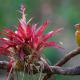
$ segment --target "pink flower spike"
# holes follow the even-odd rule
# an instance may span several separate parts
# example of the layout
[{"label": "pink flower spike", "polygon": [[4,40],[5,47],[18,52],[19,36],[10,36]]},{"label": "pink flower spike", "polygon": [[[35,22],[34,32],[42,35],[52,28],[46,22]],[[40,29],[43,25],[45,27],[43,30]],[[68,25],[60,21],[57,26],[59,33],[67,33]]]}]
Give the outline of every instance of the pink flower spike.
[{"label": "pink flower spike", "polygon": [[26,24],[27,25],[32,21],[33,17],[31,17]]},{"label": "pink flower spike", "polygon": [[34,38],[34,40],[33,44],[34,48],[37,48],[39,42],[39,38],[35,37],[37,38]]},{"label": "pink flower spike", "polygon": [[[23,25],[26,25],[26,15],[25,14],[26,10],[25,5],[21,5],[21,11],[20,11],[22,15],[22,17],[20,21],[22,24]],[[26,26],[24,26],[24,27],[25,27]]]},{"label": "pink flower spike", "polygon": [[16,34],[18,33],[16,33],[10,29],[6,28],[4,28],[3,31],[5,31],[7,34],[4,35],[6,36],[12,40],[13,39],[17,38],[17,41],[22,41],[20,39],[22,38]]},{"label": "pink flower spike", "polygon": [[26,30],[26,32],[27,38],[31,36],[32,34],[31,26],[28,24]]},{"label": "pink flower spike", "polygon": [[32,32],[35,32],[36,30],[36,26],[39,24],[37,23],[33,25],[32,26]]},{"label": "pink flower spike", "polygon": [[48,21],[46,20],[41,27],[37,30],[36,35],[36,36],[40,36],[47,26],[48,25]]},{"label": "pink flower spike", "polygon": [[59,46],[54,42],[45,42],[44,45],[46,47],[54,46],[52,47],[56,48],[61,48],[63,47]]},{"label": "pink flower spike", "polygon": [[50,31],[50,32],[43,36],[43,41],[45,41],[56,34],[58,32],[62,31],[63,29],[64,28],[60,28],[53,31]]},{"label": "pink flower spike", "polygon": [[26,38],[26,27],[24,32],[24,28],[23,30],[21,23],[19,23],[17,33],[21,38],[22,40]]}]

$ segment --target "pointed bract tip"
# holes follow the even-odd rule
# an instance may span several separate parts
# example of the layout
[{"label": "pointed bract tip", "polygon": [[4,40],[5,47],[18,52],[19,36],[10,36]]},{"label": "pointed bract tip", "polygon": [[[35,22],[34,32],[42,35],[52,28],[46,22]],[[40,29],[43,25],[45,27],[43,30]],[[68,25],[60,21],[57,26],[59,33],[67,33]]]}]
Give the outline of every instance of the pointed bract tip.
[{"label": "pointed bract tip", "polygon": [[25,5],[23,4],[22,3],[20,10],[21,8],[21,12],[24,13],[25,13],[26,9]]}]

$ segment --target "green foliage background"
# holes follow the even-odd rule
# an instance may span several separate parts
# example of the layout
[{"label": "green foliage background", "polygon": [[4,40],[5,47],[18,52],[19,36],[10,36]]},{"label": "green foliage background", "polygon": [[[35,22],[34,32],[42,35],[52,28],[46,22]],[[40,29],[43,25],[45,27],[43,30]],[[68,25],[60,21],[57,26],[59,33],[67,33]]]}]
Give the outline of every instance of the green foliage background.
[{"label": "green foliage background", "polygon": [[[0,30],[4,27],[8,27],[12,29],[16,29],[11,25],[16,25],[18,24],[18,20],[20,17],[19,8],[20,10],[20,5],[23,3],[25,3],[27,9],[26,13],[27,11],[27,19],[28,21],[30,17],[34,17],[33,21],[30,23],[34,23],[39,22],[39,24],[40,26],[42,22],[43,23],[44,20],[48,19],[50,22],[46,30],[45,29],[45,33],[53,29],[53,28],[57,28],[62,27],[65,29],[63,31],[52,38],[49,40],[53,40],[55,41],[59,44],[63,47],[66,49],[64,50],[60,49],[48,48],[43,51],[43,52],[48,59],[48,60],[51,65],[53,65],[68,52],[75,48],[76,46],[74,32],[75,34],[75,28],[74,26],[75,24],[80,22],[80,1],[78,0],[0,0]],[[79,80],[80,77],[78,76],[66,76],[58,75],[53,79],[51,80]],[[67,63],[64,67],[68,67],[66,66],[73,67],[71,66],[79,65],[80,63],[79,58],[80,56],[78,56],[76,57]],[[59,43],[64,43],[62,44]]]}]

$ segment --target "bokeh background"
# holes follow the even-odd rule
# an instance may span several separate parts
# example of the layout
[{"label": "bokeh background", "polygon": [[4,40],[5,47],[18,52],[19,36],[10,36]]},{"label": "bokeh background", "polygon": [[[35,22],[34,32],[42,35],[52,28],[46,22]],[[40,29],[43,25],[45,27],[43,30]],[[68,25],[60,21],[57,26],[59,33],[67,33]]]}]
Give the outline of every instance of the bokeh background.
[{"label": "bokeh background", "polygon": [[[3,27],[7,27],[12,29],[15,30],[15,27],[14,29],[13,25],[17,25],[18,24],[18,20],[20,17],[20,12],[19,14],[20,6],[23,3],[25,3],[27,9],[27,13],[26,17],[28,21],[31,17],[34,17],[33,21],[30,23],[35,23],[39,22],[39,23],[38,27],[40,25],[47,19],[49,20],[49,24],[44,33],[46,33],[54,28],[54,29],[57,28],[63,27],[64,28],[63,31],[57,34],[55,34],[57,35],[53,37],[49,40],[53,40],[55,41],[64,48],[64,50],[60,49],[50,48],[45,49],[43,52],[43,53],[46,57],[49,63],[49,64],[53,65],[58,61],[66,54],[70,51],[77,47],[75,40],[75,35],[74,37],[75,32],[75,28],[74,25],[78,23],[80,23],[80,0],[0,0],[0,31],[1,31]],[[62,67],[71,67],[75,66],[80,65],[80,57],[79,55],[77,56],[72,59],[67,63]],[[57,76],[52,79],[49,80],[80,80],[80,76],[69,76],[55,75]],[[2,80],[1,77],[0,80]],[[1,58],[4,59],[6,58]]]}]

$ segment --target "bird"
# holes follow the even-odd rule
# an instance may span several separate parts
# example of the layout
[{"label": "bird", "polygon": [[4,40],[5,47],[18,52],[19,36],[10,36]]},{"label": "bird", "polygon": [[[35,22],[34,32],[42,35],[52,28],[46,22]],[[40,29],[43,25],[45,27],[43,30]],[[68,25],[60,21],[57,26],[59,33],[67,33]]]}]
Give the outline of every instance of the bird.
[{"label": "bird", "polygon": [[80,47],[80,24],[76,24],[75,27],[76,29],[75,34],[75,38],[77,46]]}]

